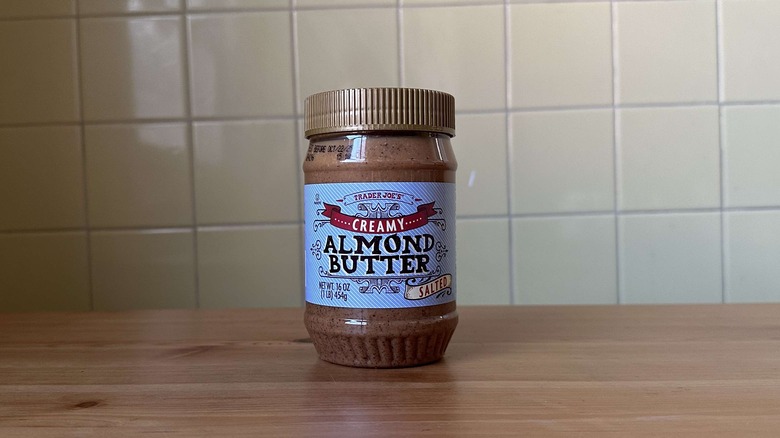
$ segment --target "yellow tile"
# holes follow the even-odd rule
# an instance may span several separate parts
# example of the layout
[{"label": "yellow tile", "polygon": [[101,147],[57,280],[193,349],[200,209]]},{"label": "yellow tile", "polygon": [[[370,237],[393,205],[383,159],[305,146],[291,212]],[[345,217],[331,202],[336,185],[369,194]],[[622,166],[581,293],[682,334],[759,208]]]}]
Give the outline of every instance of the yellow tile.
[{"label": "yellow tile", "polygon": [[716,20],[713,2],[694,1],[654,2],[626,2],[616,3],[617,31],[617,62],[619,82],[616,99],[620,103],[690,102],[717,101]]},{"label": "yellow tile", "polygon": [[0,217],[0,230],[43,229],[81,227],[85,225],[83,171],[79,127],[37,127],[33,128],[10,128],[0,129],[0,203],[3,207]]},{"label": "yellow tile", "polygon": [[777,169],[780,164],[780,123],[780,105],[749,105],[747,106],[729,106],[723,109],[722,127],[723,131],[722,137],[724,182],[724,205],[730,207],[777,207],[780,203],[780,174]]},{"label": "yellow tile", "polygon": [[508,210],[507,185],[506,123],[504,114],[485,114],[483,115],[459,115],[456,122],[457,130],[456,136],[452,141],[458,163],[457,182],[457,216],[491,215],[506,214]]},{"label": "yellow tile", "polygon": [[714,105],[705,107],[640,108],[619,110],[617,121],[620,163],[618,179],[619,191],[618,208],[625,210],[640,210],[686,208],[720,208],[720,157],[718,108]]},{"label": "yellow tile", "polygon": [[303,301],[301,226],[293,225],[255,228],[241,228],[198,231],[198,251],[200,298],[201,307],[208,308],[253,307],[300,307]]},{"label": "yellow tile", "polygon": [[95,310],[118,310],[156,308],[196,308],[195,276],[193,234],[188,231],[134,232],[97,232],[92,234],[91,241],[92,279]]},{"label": "yellow tile", "polygon": [[89,18],[81,20],[81,60],[84,106],[84,116],[86,120],[116,120],[132,118],[157,118],[180,117],[185,116],[184,93],[184,76],[182,30],[182,21],[180,17],[138,17],[134,18]]},{"label": "yellow tile", "polygon": [[196,124],[194,132],[195,156],[195,177],[198,224],[296,221],[300,218],[297,174],[295,170],[300,167],[294,146],[295,138],[293,121],[268,121],[264,122],[213,122]]},{"label": "yellow tile", "polygon": [[95,227],[157,226],[192,225],[191,183],[189,155],[186,136],[186,126],[182,124],[147,125],[108,125],[88,126],[85,131],[87,155],[87,175],[90,224]]},{"label": "yellow tile", "polygon": [[743,211],[743,212],[725,212],[725,260],[726,298],[727,302],[780,302],[780,290],[777,286],[780,282],[780,272],[777,268],[777,260],[780,260],[780,211]]},{"label": "yellow tile", "polygon": [[0,97],[0,123],[15,123],[75,121],[79,119],[75,19],[56,19],[52,20],[8,21],[0,23]]},{"label": "yellow tile", "polygon": [[505,105],[504,24],[503,6],[480,6],[437,8],[406,8],[403,13],[403,30],[405,86],[439,89],[455,95],[457,110],[474,110],[503,109]]},{"label": "yellow tile", "polygon": [[580,111],[561,111],[517,113],[512,116],[513,129],[512,162],[512,209],[514,213],[542,213],[613,210],[614,202],[613,118],[611,110],[584,110]]},{"label": "yellow tile", "polygon": [[[324,10],[302,11],[297,14],[298,26],[298,43],[301,99],[298,105],[302,105],[303,99],[316,92],[334,89],[361,87],[398,86],[398,55],[396,13],[394,9],[373,8],[373,9],[352,10],[347,13],[342,10]],[[356,35],[371,35],[371,38],[356,38]],[[345,74],[322,74],[337,71]]]},{"label": "yellow tile", "polygon": [[87,243],[86,234],[82,232],[69,232],[70,233],[20,234],[12,234],[0,235],[0,305],[0,312],[35,311],[90,311],[89,270],[87,256]]},{"label": "yellow tile", "polygon": [[508,219],[482,219],[478,220],[458,220],[457,226],[457,301],[459,305],[509,304],[511,293],[509,281],[510,270],[509,261],[509,228]]},{"label": "yellow tile", "polygon": [[517,304],[617,304],[617,286],[615,246],[615,222],[613,216],[538,218],[513,219],[514,273],[514,291]]},{"label": "yellow tile", "polygon": [[722,68],[723,94],[721,98],[726,101],[763,101],[780,99],[780,60],[777,55],[780,49],[780,2],[773,0],[722,0]]},{"label": "yellow tile", "polygon": [[512,107],[610,104],[612,100],[612,68],[610,2],[580,3],[519,4],[511,6],[511,45],[510,49],[512,78]]},{"label": "yellow tile", "polygon": [[720,303],[722,296],[721,250],[721,232],[720,213],[697,213],[693,214],[657,214],[620,216],[620,286],[624,302],[628,304],[671,303]]},{"label": "yellow tile", "polygon": [[192,92],[193,115],[200,117],[224,117],[229,116],[252,117],[293,115],[293,83],[290,15],[288,11],[252,13],[246,12],[240,14],[198,15],[190,17],[191,38]]}]

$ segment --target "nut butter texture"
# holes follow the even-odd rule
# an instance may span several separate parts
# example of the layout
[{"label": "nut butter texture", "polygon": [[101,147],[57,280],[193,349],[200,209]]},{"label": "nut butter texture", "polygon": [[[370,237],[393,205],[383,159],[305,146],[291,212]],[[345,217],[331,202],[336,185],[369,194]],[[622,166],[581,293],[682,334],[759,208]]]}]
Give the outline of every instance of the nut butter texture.
[{"label": "nut butter texture", "polygon": [[405,367],[435,362],[442,357],[458,321],[455,300],[454,184],[457,165],[449,138],[454,134],[454,99],[445,93],[417,89],[377,88],[332,91],[310,96],[306,103],[306,135],[311,142],[303,166],[305,178],[306,288],[307,301],[304,320],[317,352],[323,360],[344,365],[364,367]]}]

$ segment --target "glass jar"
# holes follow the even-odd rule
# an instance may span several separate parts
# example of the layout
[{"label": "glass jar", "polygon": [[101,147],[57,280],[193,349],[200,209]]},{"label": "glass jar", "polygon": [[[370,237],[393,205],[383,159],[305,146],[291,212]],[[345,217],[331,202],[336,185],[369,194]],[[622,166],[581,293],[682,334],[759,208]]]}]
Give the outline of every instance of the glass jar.
[{"label": "glass jar", "polygon": [[310,142],[303,166],[305,181],[304,191],[306,290],[305,326],[321,359],[338,364],[362,367],[401,367],[425,364],[441,359],[457,324],[455,261],[455,177],[457,165],[450,140],[454,133],[454,98],[446,93],[429,90],[401,88],[368,88],[330,91],[309,96],[305,103],[305,134]]}]

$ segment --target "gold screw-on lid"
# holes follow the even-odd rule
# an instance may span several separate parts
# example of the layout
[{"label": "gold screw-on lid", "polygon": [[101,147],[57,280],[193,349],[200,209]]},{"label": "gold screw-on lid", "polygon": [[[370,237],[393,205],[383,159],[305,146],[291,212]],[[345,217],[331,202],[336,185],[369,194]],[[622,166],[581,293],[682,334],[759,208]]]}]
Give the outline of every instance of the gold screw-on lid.
[{"label": "gold screw-on lid", "polygon": [[451,136],[455,136],[454,96],[440,91],[410,88],[355,88],[322,92],[310,96],[305,100],[304,111],[304,125],[306,139],[319,134],[346,132],[385,131],[421,131],[443,133]]}]

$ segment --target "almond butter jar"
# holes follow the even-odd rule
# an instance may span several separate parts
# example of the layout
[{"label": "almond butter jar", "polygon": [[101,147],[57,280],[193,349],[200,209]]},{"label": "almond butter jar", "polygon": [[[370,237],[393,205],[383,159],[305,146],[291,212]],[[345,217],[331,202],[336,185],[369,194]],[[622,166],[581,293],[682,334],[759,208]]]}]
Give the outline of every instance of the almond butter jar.
[{"label": "almond butter jar", "polygon": [[342,365],[383,368],[421,365],[441,359],[457,324],[455,258],[455,177],[457,165],[450,141],[455,132],[453,96],[433,90],[399,88],[365,88],[329,91],[309,96],[305,102],[305,135],[310,142],[303,166],[304,176],[306,327],[321,359]]}]

